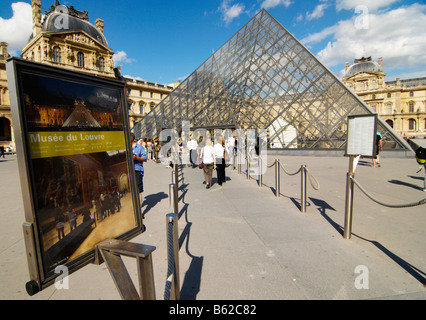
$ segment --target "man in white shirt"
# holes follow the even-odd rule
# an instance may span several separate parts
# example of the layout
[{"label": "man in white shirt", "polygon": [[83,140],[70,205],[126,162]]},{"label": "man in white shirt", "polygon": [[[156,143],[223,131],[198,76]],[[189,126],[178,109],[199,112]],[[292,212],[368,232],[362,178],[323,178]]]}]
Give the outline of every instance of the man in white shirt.
[{"label": "man in white shirt", "polygon": [[194,137],[192,137],[192,138],[187,144],[188,149],[190,154],[189,153],[190,158],[190,162],[193,168],[197,166],[196,162],[197,160],[197,150],[198,144],[196,141]]}]

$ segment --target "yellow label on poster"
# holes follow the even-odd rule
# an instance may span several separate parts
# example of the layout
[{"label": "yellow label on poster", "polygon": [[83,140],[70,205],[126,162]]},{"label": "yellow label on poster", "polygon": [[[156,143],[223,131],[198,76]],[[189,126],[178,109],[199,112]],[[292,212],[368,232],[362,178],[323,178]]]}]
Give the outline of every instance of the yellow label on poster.
[{"label": "yellow label on poster", "polygon": [[81,154],[123,150],[127,148],[125,146],[124,131],[69,131],[67,132],[30,132],[29,137],[31,156],[32,159],[54,157]]}]

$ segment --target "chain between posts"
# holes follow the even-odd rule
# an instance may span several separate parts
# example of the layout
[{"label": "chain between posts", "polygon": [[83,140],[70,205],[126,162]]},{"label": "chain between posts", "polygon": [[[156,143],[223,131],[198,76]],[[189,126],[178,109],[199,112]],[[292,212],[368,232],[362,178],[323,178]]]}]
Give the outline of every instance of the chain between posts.
[{"label": "chain between posts", "polygon": [[[275,159],[275,161],[270,165],[266,165],[267,169],[275,166],[275,193],[276,197],[280,197],[280,169],[282,169],[287,175],[292,176],[296,175],[301,172],[301,211],[306,213],[306,199],[307,195],[306,190],[306,181],[309,176],[309,180],[313,189],[318,190],[320,189],[320,185],[318,181],[312,174],[308,169],[306,165],[302,165],[296,172],[292,173],[287,172],[287,171],[281,163],[279,159]],[[261,168],[262,166],[262,161],[260,156],[258,161],[259,165],[259,186],[261,187],[263,183],[262,172]],[[249,172],[250,168],[249,164],[249,159],[247,159],[247,177],[249,177]]]},{"label": "chain between posts", "polygon": [[423,199],[419,201],[411,203],[405,204],[395,205],[391,204],[387,204],[380,201],[376,199],[363,188],[356,179],[352,176],[350,178],[365,195],[373,201],[383,206],[389,207],[392,208],[404,208],[413,207],[425,204],[426,203],[426,199]]}]

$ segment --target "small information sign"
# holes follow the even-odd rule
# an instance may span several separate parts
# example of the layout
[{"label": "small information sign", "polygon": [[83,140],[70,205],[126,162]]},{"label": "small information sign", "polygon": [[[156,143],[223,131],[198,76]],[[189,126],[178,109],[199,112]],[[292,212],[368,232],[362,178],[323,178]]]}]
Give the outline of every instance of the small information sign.
[{"label": "small information sign", "polygon": [[357,156],[359,155],[365,157],[375,157],[376,153],[376,142],[377,114],[370,114],[372,115],[350,116],[348,118],[348,129],[346,151],[346,156]]}]

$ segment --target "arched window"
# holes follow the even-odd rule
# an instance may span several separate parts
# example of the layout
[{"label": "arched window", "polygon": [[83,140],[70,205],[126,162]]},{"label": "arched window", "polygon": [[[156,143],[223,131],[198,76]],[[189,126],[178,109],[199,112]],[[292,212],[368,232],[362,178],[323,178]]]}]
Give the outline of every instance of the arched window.
[{"label": "arched window", "polygon": [[101,57],[98,59],[98,63],[99,71],[105,71],[105,61],[103,57]]},{"label": "arched window", "polygon": [[4,117],[0,117],[0,141],[12,141],[11,134],[11,124],[10,120]]},{"label": "arched window", "polygon": [[393,121],[391,120],[386,120],[386,122],[392,129],[393,127]]},{"label": "arched window", "polygon": [[84,68],[85,67],[84,54],[82,52],[78,52],[77,57],[77,61],[78,67]]},{"label": "arched window", "polygon": [[58,46],[54,46],[53,49],[53,62],[61,63],[61,50]]},{"label": "arched window", "polygon": [[408,119],[409,123],[409,130],[415,130],[416,128],[416,120],[414,119]]}]

